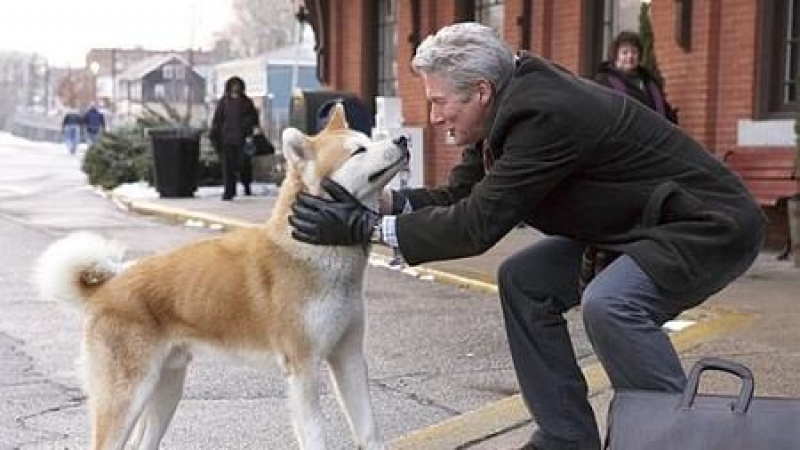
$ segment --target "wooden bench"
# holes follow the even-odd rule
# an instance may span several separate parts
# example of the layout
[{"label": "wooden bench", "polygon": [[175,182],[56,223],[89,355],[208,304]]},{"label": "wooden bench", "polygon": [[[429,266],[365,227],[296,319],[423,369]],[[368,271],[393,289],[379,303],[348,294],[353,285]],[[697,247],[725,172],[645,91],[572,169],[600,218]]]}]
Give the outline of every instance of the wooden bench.
[{"label": "wooden bench", "polygon": [[[752,151],[753,150],[729,151],[724,155],[723,160],[730,168],[738,173],[761,207],[776,207],[786,212],[788,198],[800,192],[797,176],[796,159],[796,151],[792,149],[778,150]],[[790,253],[792,244],[791,237],[788,237],[784,248],[778,256],[779,260],[787,259]]]},{"label": "wooden bench", "polygon": [[798,181],[796,177],[796,151],[792,149],[753,151],[749,150],[735,151],[729,151],[724,155],[723,160],[729,167],[740,175],[755,198],[761,206],[777,206],[793,195],[798,193]]}]

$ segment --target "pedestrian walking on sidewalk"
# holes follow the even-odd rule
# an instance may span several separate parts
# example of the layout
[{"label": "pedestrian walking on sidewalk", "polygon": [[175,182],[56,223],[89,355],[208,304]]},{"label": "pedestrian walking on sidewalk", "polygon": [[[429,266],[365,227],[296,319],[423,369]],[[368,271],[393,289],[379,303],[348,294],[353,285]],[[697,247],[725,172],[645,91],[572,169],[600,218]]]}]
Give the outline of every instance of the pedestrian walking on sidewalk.
[{"label": "pedestrian walking on sidewalk", "polygon": [[70,154],[74,155],[82,139],[81,135],[84,123],[83,118],[77,111],[70,111],[66,112],[62,120],[62,124],[61,128],[64,141]]},{"label": "pedestrian walking on sidewalk", "polygon": [[252,179],[252,157],[244,150],[259,124],[258,113],[253,102],[246,94],[244,81],[240,77],[234,76],[226,80],[224,93],[217,105],[212,120],[210,139],[215,148],[220,155],[224,185],[223,200],[232,200],[236,195],[237,178],[243,186],[245,195],[252,195],[251,187]]},{"label": "pedestrian walking on sidewalk", "polygon": [[602,445],[587,395],[587,385],[576,359],[563,313],[581,304],[585,330],[613,387],[680,392],[687,381],[678,356],[661,325],[687,309],[698,305],[742,274],[757,256],[764,236],[764,217],[741,180],[690,136],[639,102],[632,102],[539,56],[514,54],[491,29],[476,23],[462,23],[445,27],[419,44],[411,65],[420,76],[430,105],[430,120],[466,149],[445,187],[398,190],[387,195],[380,213],[366,209],[330,180],[322,182],[332,200],[301,193],[292,210],[293,236],[300,241],[328,245],[362,245],[371,238],[398,248],[409,265],[482,254],[522,221],[548,236],[511,256],[499,267],[498,282],[508,339],[522,395],[538,426],[526,448],[596,450]]},{"label": "pedestrian walking on sidewalk", "polygon": [[105,132],[106,127],[104,115],[97,108],[93,103],[84,113],[83,118],[83,124],[84,122],[87,136],[87,140],[90,145],[97,141],[102,133]]}]

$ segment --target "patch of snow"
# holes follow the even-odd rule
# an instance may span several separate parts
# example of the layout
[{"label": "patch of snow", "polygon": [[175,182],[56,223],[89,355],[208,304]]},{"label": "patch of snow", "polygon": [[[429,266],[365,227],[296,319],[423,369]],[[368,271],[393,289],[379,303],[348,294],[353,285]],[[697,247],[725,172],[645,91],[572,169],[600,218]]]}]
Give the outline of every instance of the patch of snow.
[{"label": "patch of snow", "polygon": [[205,227],[205,222],[201,220],[191,219],[187,219],[184,224],[187,227],[201,228]]},{"label": "patch of snow", "polygon": [[158,198],[159,196],[155,188],[151,186],[146,182],[140,181],[141,182],[123,184],[112,190],[115,195],[129,199],[151,199]]},{"label": "patch of snow", "polygon": [[667,322],[663,324],[663,328],[667,329],[668,331],[675,332],[680,331],[693,325],[696,324],[696,321],[686,320],[673,320]]}]

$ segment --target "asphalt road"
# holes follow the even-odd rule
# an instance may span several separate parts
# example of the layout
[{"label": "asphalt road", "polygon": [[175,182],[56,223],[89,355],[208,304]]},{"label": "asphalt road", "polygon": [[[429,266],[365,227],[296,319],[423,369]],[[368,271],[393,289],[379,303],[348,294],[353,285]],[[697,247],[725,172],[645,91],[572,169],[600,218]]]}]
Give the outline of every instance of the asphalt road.
[{"label": "asphalt road", "polygon": [[[36,258],[50,242],[74,230],[90,230],[125,243],[132,258],[165,251],[188,241],[213,236],[215,231],[174,225],[124,211],[85,184],[78,157],[70,157],[61,146],[16,140],[0,134],[0,308],[0,449],[80,449],[88,446],[88,423],[77,363],[82,321],[80,314],[66,306],[38,299],[30,284],[31,268]],[[422,280],[382,267],[370,267],[367,277],[368,321],[367,351],[372,397],[379,429],[387,441],[409,432],[480,407],[518,392],[508,352],[498,300],[495,296]],[[172,449],[296,449],[285,403],[285,383],[278,370],[259,371],[216,356],[201,356],[191,365],[184,396],[162,447]],[[328,383],[323,384],[323,403],[331,449],[354,447]],[[585,356],[590,353],[584,338],[576,338],[576,352]],[[583,335],[578,326],[572,325],[577,336]]]}]

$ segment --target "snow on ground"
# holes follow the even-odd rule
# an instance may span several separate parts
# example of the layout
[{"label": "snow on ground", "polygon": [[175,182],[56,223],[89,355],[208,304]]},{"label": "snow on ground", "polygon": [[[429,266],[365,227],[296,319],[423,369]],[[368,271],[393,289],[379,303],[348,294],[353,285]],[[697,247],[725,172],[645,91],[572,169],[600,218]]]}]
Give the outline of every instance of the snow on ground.
[{"label": "snow on ground", "polygon": [[[112,190],[114,195],[133,200],[139,200],[156,199],[160,197],[155,187],[151,186],[146,182],[141,181],[140,182],[123,184]],[[198,188],[193,198],[214,198],[221,197],[223,190],[223,186],[203,186]],[[254,195],[259,196],[273,196],[277,195],[278,189],[276,185],[269,183],[253,183],[252,187]]]},{"label": "snow on ground", "polygon": [[[68,151],[65,144],[45,141],[35,141],[19,137],[7,132],[0,132],[0,155],[11,155],[22,151],[39,150],[44,150],[50,152],[61,152],[67,155]],[[87,144],[83,143],[78,146],[77,154],[82,155],[87,148]]]}]

